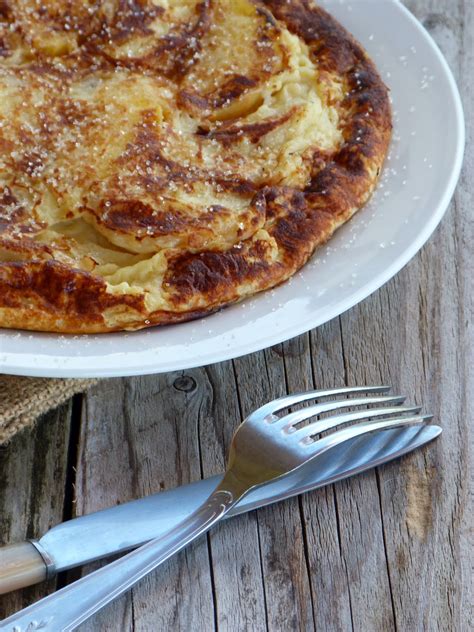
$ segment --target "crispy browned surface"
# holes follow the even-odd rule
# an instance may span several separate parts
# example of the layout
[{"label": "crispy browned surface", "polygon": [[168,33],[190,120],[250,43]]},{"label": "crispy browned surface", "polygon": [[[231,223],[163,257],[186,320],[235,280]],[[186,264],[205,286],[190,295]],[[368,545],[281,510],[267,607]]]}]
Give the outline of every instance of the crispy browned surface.
[{"label": "crispy browned surface", "polygon": [[[305,263],[314,250],[367,201],[377,179],[390,140],[391,120],[387,90],[362,48],[330,15],[307,0],[253,2],[245,10],[255,24],[252,59],[240,69],[219,73],[219,49],[214,50],[214,21],[225,24],[219,2],[197,2],[184,23],[174,22],[165,34],[158,35],[153,25],[167,17],[163,9],[145,0],[102,2],[90,13],[85,4],[59,0],[41,3],[45,9],[32,12],[29,0],[0,4],[0,69],[7,86],[20,84],[29,88],[24,102],[13,105],[12,133],[0,128],[0,157],[8,174],[0,196],[0,326],[63,332],[95,332],[137,328],[192,319],[284,281]],[[318,84],[325,106],[337,111],[340,142],[332,147],[307,146],[293,177],[257,162],[271,135],[298,121],[302,106],[289,104],[284,110],[256,120],[261,104],[258,91],[287,67],[289,52],[281,43],[281,29],[287,29],[305,43],[318,73]],[[97,82],[118,94],[110,115],[105,98],[94,101]],[[195,131],[186,142],[173,126],[178,110]],[[64,222],[76,222],[85,237],[61,232]],[[143,99],[132,107],[120,101],[127,90]],[[344,93],[339,98],[331,85],[342,85]],[[28,125],[21,118],[22,107],[28,114]],[[233,116],[234,103],[240,110]]]}]

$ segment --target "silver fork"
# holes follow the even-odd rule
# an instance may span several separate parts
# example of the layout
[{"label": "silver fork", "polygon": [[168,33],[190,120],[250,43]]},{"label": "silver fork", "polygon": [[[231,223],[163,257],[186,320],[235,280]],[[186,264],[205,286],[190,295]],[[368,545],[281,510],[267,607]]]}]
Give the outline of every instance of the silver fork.
[{"label": "silver fork", "polygon": [[[65,632],[72,630],[132,586],[166,560],[213,526],[251,489],[288,474],[339,444],[371,432],[408,425],[424,425],[432,416],[418,414],[421,408],[401,407],[404,397],[384,395],[390,387],[375,386],[371,387],[343,388],[289,395],[268,403],[251,413],[238,428],[233,437],[226,471],[223,479],[206,501],[172,531],[79,580],[4,620],[0,625],[0,629],[15,632],[34,630]],[[293,412],[278,416],[281,411],[307,401],[343,395],[356,396],[320,402]],[[357,411],[333,414],[306,424],[315,417],[350,407],[364,407]],[[358,422],[340,430],[333,430],[339,425]],[[333,431],[322,437],[315,437],[326,431]]]}]

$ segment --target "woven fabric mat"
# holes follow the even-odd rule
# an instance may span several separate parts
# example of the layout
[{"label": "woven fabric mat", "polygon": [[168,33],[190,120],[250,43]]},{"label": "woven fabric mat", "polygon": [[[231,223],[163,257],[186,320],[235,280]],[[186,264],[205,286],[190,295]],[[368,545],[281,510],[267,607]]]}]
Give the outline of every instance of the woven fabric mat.
[{"label": "woven fabric mat", "polygon": [[76,394],[86,390],[98,381],[94,379],[60,379],[32,378],[0,375],[0,445],[5,443],[21,430],[32,425],[39,416],[63,403]]}]

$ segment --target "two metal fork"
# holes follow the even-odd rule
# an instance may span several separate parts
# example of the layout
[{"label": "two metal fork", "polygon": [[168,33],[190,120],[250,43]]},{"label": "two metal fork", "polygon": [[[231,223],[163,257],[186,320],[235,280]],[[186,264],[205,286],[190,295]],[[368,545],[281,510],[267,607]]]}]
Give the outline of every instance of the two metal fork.
[{"label": "two metal fork", "polygon": [[[250,414],[238,428],[232,440],[225,476],[206,502],[171,532],[150,542],[129,554],[8,618],[0,626],[0,630],[19,631],[41,627],[42,631],[66,632],[72,630],[107,604],[127,590],[162,563],[212,527],[250,490],[294,471],[337,445],[368,433],[409,425],[424,425],[432,416],[419,414],[420,408],[402,407],[403,397],[386,395],[389,387],[376,386],[316,391],[286,396],[264,405]],[[282,411],[311,400],[319,400],[335,396],[346,396],[346,398],[326,400],[279,416]],[[334,411],[356,407],[356,411],[334,414]],[[355,424],[336,430],[338,426],[351,423]],[[332,431],[322,437],[317,436],[327,431]]]}]

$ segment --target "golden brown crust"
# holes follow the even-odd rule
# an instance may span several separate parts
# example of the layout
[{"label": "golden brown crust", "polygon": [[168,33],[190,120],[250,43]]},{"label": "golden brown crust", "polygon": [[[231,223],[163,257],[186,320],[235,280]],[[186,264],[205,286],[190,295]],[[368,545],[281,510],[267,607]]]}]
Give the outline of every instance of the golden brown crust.
[{"label": "golden brown crust", "polygon": [[[172,23],[166,33],[158,36],[154,24],[166,17],[164,10],[144,0],[104,2],[91,19],[80,4],[57,0],[22,23],[22,8],[14,17],[7,1],[0,5],[0,17],[7,25],[0,39],[0,64],[6,84],[22,82],[43,99],[46,107],[33,126],[17,124],[16,135],[23,150],[16,153],[13,140],[0,128],[0,156],[12,175],[0,193],[0,326],[73,333],[111,331],[191,320],[284,281],[303,265],[317,247],[366,202],[375,185],[391,136],[391,116],[387,91],[374,66],[359,44],[326,12],[308,0],[242,2],[242,16],[255,22],[254,69],[223,76],[208,84],[200,60],[212,54],[214,22],[223,21],[218,2],[190,2],[190,13],[185,23]],[[281,43],[282,28],[305,43],[318,72],[319,92],[324,94],[324,107],[335,109],[340,140],[325,148],[314,143],[302,151],[301,166],[291,177],[273,168],[252,169],[261,154],[268,150],[269,139],[297,124],[304,111],[300,101],[256,119],[255,112],[264,111],[258,89],[290,68],[289,51]],[[114,155],[88,156],[86,149],[101,142],[108,105],[98,100],[91,115],[91,103],[106,76],[111,90],[140,87],[144,99],[137,114],[124,105],[124,114],[137,120]],[[160,94],[169,94],[174,107],[197,125],[187,146],[171,123],[174,112]],[[86,85],[88,98],[50,98],[50,91],[61,91],[66,84],[70,93]],[[44,30],[57,36],[57,52],[43,51]],[[21,42],[32,46],[36,53],[14,61]],[[55,237],[51,231],[70,221],[69,233]],[[64,177],[72,177],[73,193],[61,186]],[[114,116],[122,116],[120,97],[116,97]],[[49,157],[57,157],[59,136],[62,152],[52,168]],[[43,210],[53,196],[55,212]],[[125,119],[115,121],[117,136]],[[86,238],[73,233],[77,224]],[[125,272],[133,268],[133,284]],[[47,182],[48,200],[40,182]],[[76,146],[78,131],[84,148]],[[190,147],[197,152],[188,162]],[[160,102],[159,111],[149,103]]]}]

